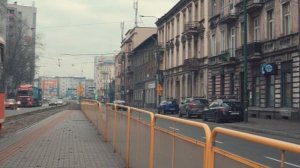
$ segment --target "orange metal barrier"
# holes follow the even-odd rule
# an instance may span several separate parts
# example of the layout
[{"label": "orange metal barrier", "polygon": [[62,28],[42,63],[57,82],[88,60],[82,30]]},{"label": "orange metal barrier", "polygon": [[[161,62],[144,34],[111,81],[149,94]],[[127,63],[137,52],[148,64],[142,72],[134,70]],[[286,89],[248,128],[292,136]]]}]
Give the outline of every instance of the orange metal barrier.
[{"label": "orange metal barrier", "polygon": [[[154,167],[186,167],[193,168],[208,167],[208,159],[210,146],[210,138],[211,132],[207,124],[168,116],[164,115],[156,114],[155,117],[155,151],[154,149],[155,154]],[[203,142],[198,139],[189,136],[182,133],[177,129],[176,125],[181,124],[189,127],[186,129],[191,129],[191,127],[195,127],[199,132],[203,129],[203,135],[205,138]],[[157,121],[160,119],[165,120],[170,123],[171,129],[162,128],[157,126]]]},{"label": "orange metal barrier", "polygon": [[[281,163],[280,167],[284,168],[285,154],[287,151],[300,154],[300,145],[293,144],[281,141],[245,133],[223,128],[216,128],[211,132],[207,124],[158,114],[152,112],[126,106],[111,104],[102,105],[98,101],[82,100],[81,103],[82,110],[108,142],[112,144],[114,152],[120,153],[126,163],[126,168],[131,167],[135,168],[144,167],[154,168],[175,167],[202,167],[207,168],[222,167],[267,167],[267,166],[249,159],[230,152],[220,148],[215,145],[217,135],[222,134],[236,139],[240,139],[281,150]],[[203,139],[201,140],[189,135],[185,134],[178,129],[178,125],[184,126],[188,130],[192,127],[198,129]],[[162,123],[168,123],[167,127],[160,124]]]},{"label": "orange metal barrier", "polygon": [[[233,167],[260,167],[270,167],[259,163],[257,163],[246,158],[241,157],[229,152],[228,152],[216,147],[213,145],[215,141],[218,134],[221,134],[240,139],[271,147],[277,149],[281,151],[281,157],[280,168],[284,168],[285,156],[286,151],[292,152],[298,154],[300,154],[300,145],[298,145],[286,142],[273,139],[255,135],[223,128],[217,127],[212,131],[211,138],[211,146],[212,148],[210,149],[211,153],[210,159],[210,166],[211,168],[218,167],[226,167],[224,164],[224,160],[228,163]],[[216,156],[220,159],[221,157],[223,162],[218,162],[216,158]]]}]

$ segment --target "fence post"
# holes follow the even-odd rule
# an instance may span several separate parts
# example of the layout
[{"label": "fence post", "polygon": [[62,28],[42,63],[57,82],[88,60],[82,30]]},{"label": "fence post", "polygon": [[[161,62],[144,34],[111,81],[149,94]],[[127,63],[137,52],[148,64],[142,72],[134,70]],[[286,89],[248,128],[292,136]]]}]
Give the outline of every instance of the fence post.
[{"label": "fence post", "polygon": [[126,149],[126,168],[129,168],[130,152],[131,135],[131,112],[132,112],[130,107],[128,107],[127,110],[127,116],[128,114],[127,119],[127,138],[126,142],[127,140]]},{"label": "fence post", "polygon": [[116,115],[117,111],[116,108],[116,104],[114,104],[114,115],[113,130],[113,151],[115,154],[116,150],[116,139],[117,133],[116,135],[117,125],[117,113]]},{"label": "fence post", "polygon": [[149,116],[151,117],[150,130],[150,147],[149,156],[150,154],[149,159],[149,168],[153,168],[154,166],[154,147],[155,143],[154,145],[155,137],[155,132],[156,118],[154,114],[153,113]]}]

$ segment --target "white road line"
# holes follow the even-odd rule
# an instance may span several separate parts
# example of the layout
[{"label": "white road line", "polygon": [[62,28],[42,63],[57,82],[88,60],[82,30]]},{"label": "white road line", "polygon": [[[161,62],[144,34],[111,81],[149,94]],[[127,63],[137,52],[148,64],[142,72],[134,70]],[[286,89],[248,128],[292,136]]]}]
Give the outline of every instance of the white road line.
[{"label": "white road line", "polygon": [[[296,167],[300,168],[300,165],[293,164],[288,162],[284,162],[285,164]],[[282,161],[271,157],[265,156],[264,157],[266,158],[274,161],[280,162]]]},{"label": "white road line", "polygon": [[171,129],[176,130],[174,131],[179,131],[179,129],[172,127],[168,127]]},{"label": "white road line", "polygon": [[[219,141],[215,141],[215,142],[220,144],[224,144],[224,142]],[[206,137],[203,137],[201,138],[206,139]]]}]

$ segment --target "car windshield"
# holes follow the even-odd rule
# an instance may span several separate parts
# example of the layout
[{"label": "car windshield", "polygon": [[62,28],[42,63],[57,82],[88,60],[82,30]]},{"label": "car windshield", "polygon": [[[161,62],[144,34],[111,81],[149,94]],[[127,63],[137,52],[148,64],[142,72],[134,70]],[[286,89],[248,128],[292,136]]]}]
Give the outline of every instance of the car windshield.
[{"label": "car windshield", "polygon": [[224,101],[223,103],[227,105],[227,106],[234,107],[241,107],[241,104],[239,102],[229,101]]},{"label": "car windshield", "polygon": [[11,102],[9,103],[14,102],[16,101],[13,99],[8,99],[7,102]]}]

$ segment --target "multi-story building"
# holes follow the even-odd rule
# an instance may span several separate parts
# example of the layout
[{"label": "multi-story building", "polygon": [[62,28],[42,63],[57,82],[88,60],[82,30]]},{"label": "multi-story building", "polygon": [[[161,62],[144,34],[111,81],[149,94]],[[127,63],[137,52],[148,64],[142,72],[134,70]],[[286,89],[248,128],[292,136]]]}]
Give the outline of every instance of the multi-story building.
[{"label": "multi-story building", "polygon": [[52,98],[53,97],[58,97],[58,78],[54,77],[38,77],[40,78],[36,79],[37,83],[34,85],[42,89],[42,93],[43,97],[44,98],[48,100]]},{"label": "multi-story building", "polygon": [[105,57],[99,56],[101,57],[95,57],[95,71],[94,76],[96,87],[97,93],[100,99],[110,100],[109,94],[110,92],[110,83],[114,80],[115,74],[115,70],[113,57]]},{"label": "multi-story building", "polygon": [[122,57],[123,53],[121,52],[119,52],[115,57],[115,66],[114,64],[115,68],[115,98],[117,100],[125,100],[124,96],[125,96],[124,92],[121,87],[122,85],[122,76],[123,72],[122,65],[125,66],[122,63]]},{"label": "multi-story building", "polygon": [[132,64],[126,68],[129,75],[132,74],[133,78],[132,77],[133,87],[133,94],[134,106],[141,107],[145,107],[156,108],[156,90],[157,79],[156,81],[157,75],[157,62],[156,58],[157,40],[157,33],[148,38],[138,46],[132,50],[132,53],[128,55],[128,59],[130,59]]},{"label": "multi-story building", "polygon": [[122,91],[121,91],[125,96],[124,95],[125,100],[128,104],[133,105],[133,92],[134,86],[133,81],[132,64],[132,60],[131,60],[129,55],[133,54],[132,51],[133,50],[143,42],[143,41],[151,36],[157,32],[157,28],[145,27],[136,27],[132,29],[131,29],[125,34],[125,38],[123,40],[121,44],[121,54],[122,66],[121,64],[122,69],[121,86]]},{"label": "multi-story building", "polygon": [[[81,96],[86,96],[84,95],[85,85],[85,77],[56,77],[58,80],[58,97],[62,97],[60,98],[66,97],[68,98],[75,99],[79,98]],[[82,92],[84,93],[79,93]],[[83,95],[80,95],[81,94]]]},{"label": "multi-story building", "polygon": [[[207,35],[209,39],[209,66],[208,84],[209,98],[212,99],[220,97],[225,97],[238,99],[243,102],[243,95],[247,94],[249,109],[249,115],[254,117],[275,118],[294,118],[299,117],[300,98],[299,75],[300,64],[299,47],[299,1],[287,0],[275,1],[277,0],[265,0],[247,1],[246,10],[248,23],[244,24],[244,12],[242,0],[211,0],[209,3],[209,31]],[[244,74],[245,58],[243,53],[244,45],[244,26],[247,26],[247,58],[247,88],[244,90]],[[247,93],[243,92],[247,89]]]},{"label": "multi-story building", "polygon": [[97,98],[96,92],[96,88],[95,83],[93,79],[86,79],[85,82],[85,87],[84,85],[85,91],[85,97],[90,98]]},{"label": "multi-story building", "polygon": [[208,69],[207,65],[208,59],[208,38],[207,36],[209,28],[208,21],[208,0],[181,0],[170,10],[156,22],[158,29],[158,38],[159,44],[165,48],[161,54],[162,62],[160,69],[163,70],[163,98],[167,99],[170,98],[180,101],[186,97],[207,97],[207,75]]}]

